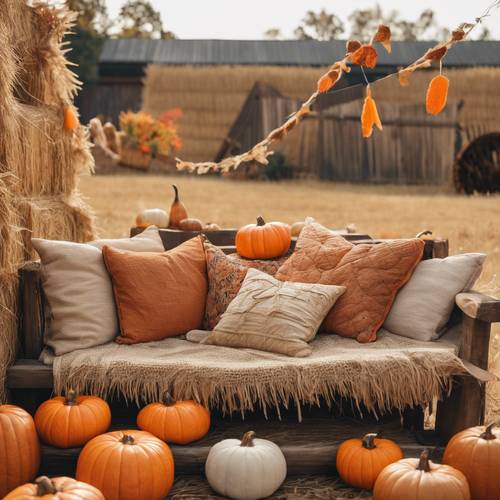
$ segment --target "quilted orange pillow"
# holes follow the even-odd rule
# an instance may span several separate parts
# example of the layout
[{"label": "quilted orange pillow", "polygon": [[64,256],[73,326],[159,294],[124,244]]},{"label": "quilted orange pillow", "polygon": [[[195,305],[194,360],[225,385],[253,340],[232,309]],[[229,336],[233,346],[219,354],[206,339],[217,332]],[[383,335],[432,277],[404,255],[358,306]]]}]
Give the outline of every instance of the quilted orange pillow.
[{"label": "quilted orange pillow", "polygon": [[156,253],[131,252],[118,250],[106,245],[102,250],[105,264],[112,280],[121,333],[116,339],[117,343],[130,344],[159,340],[169,337],[184,334],[191,330],[201,328],[204,314],[207,291],[207,280],[205,256],[202,239],[198,236],[167,252]]},{"label": "quilted orange pillow", "polygon": [[355,338],[360,342],[376,341],[376,332],[382,325],[388,314],[397,292],[408,280],[421,259],[425,243],[421,239],[393,240],[376,244],[363,244],[355,245],[316,223],[311,223],[304,228],[299,237],[294,253],[278,270],[276,278],[282,281],[288,281],[345,286],[347,290],[336,303],[325,319],[323,327],[329,332],[348,337]]}]

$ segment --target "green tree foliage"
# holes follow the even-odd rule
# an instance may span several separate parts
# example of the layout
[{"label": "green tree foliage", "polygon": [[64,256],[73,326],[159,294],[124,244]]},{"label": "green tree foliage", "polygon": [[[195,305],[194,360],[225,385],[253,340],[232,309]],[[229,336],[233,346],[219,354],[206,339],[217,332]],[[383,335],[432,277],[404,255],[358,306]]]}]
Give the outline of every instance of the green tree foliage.
[{"label": "green tree foliage", "polygon": [[345,30],[344,23],[334,14],[327,13],[323,8],[320,12],[308,11],[300,24],[294,32],[295,38],[302,40],[308,40],[313,39],[325,41],[337,39]]},{"label": "green tree foliage", "polygon": [[169,31],[164,31],[163,24],[160,13],[156,11],[148,0],[129,0],[121,7],[118,24],[119,30],[118,37],[123,38],[144,38],[148,39],[169,38],[175,38],[175,35]]}]

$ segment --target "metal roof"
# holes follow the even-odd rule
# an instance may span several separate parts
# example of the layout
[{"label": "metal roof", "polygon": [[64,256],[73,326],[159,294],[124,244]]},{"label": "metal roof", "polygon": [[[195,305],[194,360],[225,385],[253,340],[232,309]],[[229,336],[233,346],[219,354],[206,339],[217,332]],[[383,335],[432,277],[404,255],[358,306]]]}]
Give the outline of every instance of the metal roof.
[{"label": "metal roof", "polygon": [[[178,40],[109,39],[105,42],[100,58],[100,64],[118,63],[143,65],[152,63],[172,65],[195,64],[215,65],[219,64],[238,65],[280,65],[321,66],[328,65],[342,57],[345,52],[345,41],[339,40],[326,42],[293,40],[281,41],[257,40]],[[450,66],[500,66],[500,41],[467,41],[456,45],[445,58],[445,63]],[[400,66],[409,64],[421,56],[427,49],[436,43],[428,41],[394,42],[392,54],[387,54],[385,50],[379,50],[379,66]]]}]

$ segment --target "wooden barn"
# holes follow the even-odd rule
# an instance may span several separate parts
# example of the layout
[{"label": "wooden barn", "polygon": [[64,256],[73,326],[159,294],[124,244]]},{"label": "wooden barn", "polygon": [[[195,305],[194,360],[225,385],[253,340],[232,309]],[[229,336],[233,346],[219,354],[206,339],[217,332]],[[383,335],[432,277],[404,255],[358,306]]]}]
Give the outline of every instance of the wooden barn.
[{"label": "wooden barn", "polygon": [[[179,107],[185,112],[179,124],[184,144],[182,158],[194,161],[217,160],[251,146],[285,118],[300,101],[308,97],[315,88],[315,82],[326,66],[341,58],[345,51],[345,42],[290,41],[184,40],[109,40],[104,46],[99,65],[99,83],[86,89],[79,100],[84,119],[101,113],[115,120],[121,110],[142,109],[156,115],[170,108]],[[427,71],[416,74],[409,88],[400,89],[396,78],[382,79],[421,56],[434,42],[394,42],[392,55],[379,50],[379,62],[376,69],[368,73],[369,81],[380,80],[373,86],[387,132],[368,142],[360,140],[358,120],[363,94],[363,76],[355,66],[335,90],[317,103],[314,115],[284,142],[282,149],[296,177],[317,177],[331,180],[449,185],[453,182],[453,165],[456,154],[473,139],[486,132],[500,132],[500,98],[494,90],[500,81],[500,42],[464,42],[449,52],[445,60],[445,70],[451,80],[450,100],[446,112],[438,117],[426,117],[423,107],[426,86],[432,75]]]}]

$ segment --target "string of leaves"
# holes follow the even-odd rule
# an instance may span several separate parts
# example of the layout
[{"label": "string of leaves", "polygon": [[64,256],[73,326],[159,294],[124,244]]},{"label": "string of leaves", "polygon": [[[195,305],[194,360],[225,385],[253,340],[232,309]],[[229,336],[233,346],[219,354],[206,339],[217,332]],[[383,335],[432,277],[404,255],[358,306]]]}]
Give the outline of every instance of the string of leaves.
[{"label": "string of leaves", "polygon": [[[369,43],[364,44],[357,40],[349,40],[346,44],[346,55],[340,60],[331,65],[327,72],[318,79],[316,90],[300,107],[297,111],[290,115],[282,125],[272,131],[260,142],[244,153],[228,157],[218,162],[203,162],[195,163],[176,158],[177,170],[206,174],[210,172],[218,172],[225,173],[236,169],[243,163],[253,161],[265,166],[269,164],[268,157],[275,153],[270,148],[272,144],[282,141],[305,117],[311,113],[312,107],[318,96],[323,93],[328,92],[335,86],[344,74],[351,71],[349,64],[360,66],[364,74],[364,68],[372,69],[376,67],[378,56],[374,43],[380,43],[389,54],[391,50],[391,31],[389,27],[384,25],[380,25]],[[382,80],[398,75],[399,81],[402,86],[408,86],[412,75],[417,69],[428,68],[434,63],[441,64],[448,51],[456,44],[465,40],[470,34],[486,17],[490,16],[492,11],[500,6],[500,0],[495,0],[473,23],[462,23],[453,31],[447,40],[431,48],[421,57],[406,67],[381,79]],[[373,124],[382,130],[382,126],[370,88],[367,81],[367,94],[363,108],[361,120],[363,137],[371,137]]]}]

